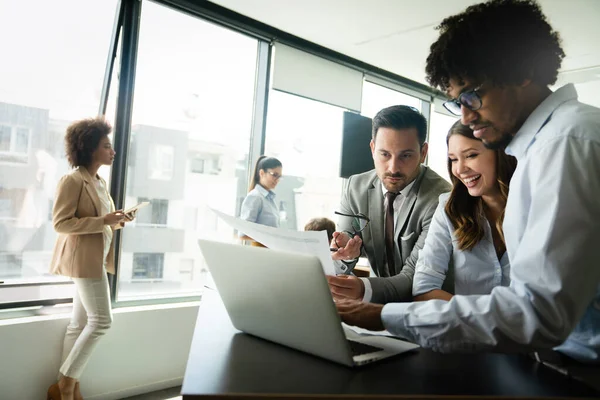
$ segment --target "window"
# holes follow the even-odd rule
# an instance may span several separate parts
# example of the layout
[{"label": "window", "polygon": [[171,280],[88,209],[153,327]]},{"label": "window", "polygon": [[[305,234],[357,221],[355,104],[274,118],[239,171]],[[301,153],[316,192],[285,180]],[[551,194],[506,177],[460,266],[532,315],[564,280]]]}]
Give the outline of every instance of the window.
[{"label": "window", "polygon": [[30,133],[30,129],[17,127],[13,130],[16,132],[16,137],[14,149],[15,153],[26,154],[28,151],[28,146]]},{"label": "window", "polygon": [[[113,26],[117,1],[83,2],[76,0],[61,0],[50,2],[35,2],[35,13],[30,2],[0,1],[0,33],[3,55],[12,55],[11,62],[0,62],[0,174],[0,280],[5,282],[0,288],[0,303],[42,300],[72,296],[71,285],[30,286],[9,288],[10,284],[53,283],[69,282],[66,278],[50,275],[48,270],[56,235],[51,223],[51,206],[58,180],[69,170],[64,154],[63,140],[66,128],[72,121],[97,115],[107,56]],[[109,173],[109,169],[103,167],[100,172],[104,177]],[[90,14],[85,23],[75,22]]]},{"label": "window", "polygon": [[235,215],[238,197],[244,197],[247,178],[246,164],[248,159],[252,122],[258,41],[152,2],[143,2],[140,28],[132,122],[132,134],[129,146],[125,208],[147,199],[152,205],[139,210],[135,223],[123,229],[117,296],[117,301],[165,297],[199,295],[206,277],[204,261],[197,244],[198,237],[229,241],[235,240],[233,229],[217,219],[208,206]]},{"label": "window", "polygon": [[206,160],[202,158],[199,157],[201,156],[197,156],[191,159],[191,172],[194,173],[199,173],[201,174],[205,172],[205,164]]},{"label": "window", "polygon": [[431,117],[429,133],[429,147],[427,163],[434,171],[447,180],[450,181],[447,168],[447,152],[446,137],[450,128],[458,118],[435,112],[435,105],[433,105],[434,111],[431,113]]},{"label": "window", "polygon": [[12,128],[9,126],[4,125],[0,125],[0,151],[5,152],[9,152],[11,148]]},{"label": "window", "polygon": [[339,208],[342,185],[342,180],[339,176],[339,170],[343,116],[344,109],[277,91],[272,91],[269,100],[265,149],[266,155],[276,157],[282,162],[283,176],[275,190],[277,203],[280,209],[281,227],[300,230],[310,218],[323,217],[333,218],[333,212]]},{"label": "window", "polygon": [[164,259],[164,255],[157,253],[133,253],[133,267],[132,280],[163,280]]},{"label": "window", "polygon": [[166,226],[168,217],[168,200],[160,199],[151,199],[140,197],[138,199],[138,203],[147,202],[151,203],[147,207],[141,208],[138,212],[135,220],[137,225]]},{"label": "window", "polygon": [[148,168],[150,172],[150,179],[165,180],[171,180],[173,177],[174,153],[174,147],[160,144],[153,144],[151,147],[150,157],[148,159]]},{"label": "window", "polygon": [[28,158],[30,135],[31,130],[29,128],[19,127],[13,127],[6,125],[0,125],[0,161],[26,163],[28,162]]},{"label": "window", "polygon": [[363,88],[362,105],[361,114],[372,119],[381,109],[395,105],[405,105],[414,107],[421,111],[421,100],[406,94],[366,81],[364,81]]}]

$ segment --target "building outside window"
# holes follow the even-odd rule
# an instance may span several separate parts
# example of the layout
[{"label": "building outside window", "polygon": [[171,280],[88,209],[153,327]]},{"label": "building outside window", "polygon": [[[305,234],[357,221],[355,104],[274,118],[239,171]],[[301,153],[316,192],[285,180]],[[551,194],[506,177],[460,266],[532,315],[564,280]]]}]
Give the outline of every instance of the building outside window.
[{"label": "building outside window", "polygon": [[[122,242],[117,293],[117,301],[163,297],[194,296],[200,294],[207,278],[203,271],[206,267],[197,243],[199,237],[225,241],[235,241],[233,229],[215,217],[210,206],[234,216],[239,196],[245,195],[240,190],[240,182],[247,182],[246,164],[248,159],[253,113],[258,41],[248,37],[152,2],[144,2],[141,15],[131,134],[127,164],[127,185],[125,193],[125,209],[147,199],[152,205],[140,209],[135,222],[122,231]],[[157,276],[160,269],[160,278],[142,280],[141,276]]]},{"label": "building outside window", "polygon": [[[69,298],[72,294],[72,284],[7,288],[9,284],[62,283],[70,280],[49,274],[49,266],[56,235],[52,225],[52,204],[58,180],[69,171],[64,149],[64,137],[66,128],[72,121],[97,115],[100,102],[107,55],[118,1],[84,2],[76,0],[63,0],[58,2],[35,2],[35,13],[30,2],[0,2],[0,37],[7,39],[2,41],[2,54],[13,55],[10,62],[0,62],[0,174],[0,278],[5,284],[0,286],[0,303],[8,303]],[[94,15],[84,23],[74,23],[74,15]],[[110,174],[110,168],[102,167],[98,173],[106,179]]]},{"label": "building outside window", "polygon": [[164,254],[154,253],[134,253],[133,256],[132,280],[163,280],[164,260]]}]

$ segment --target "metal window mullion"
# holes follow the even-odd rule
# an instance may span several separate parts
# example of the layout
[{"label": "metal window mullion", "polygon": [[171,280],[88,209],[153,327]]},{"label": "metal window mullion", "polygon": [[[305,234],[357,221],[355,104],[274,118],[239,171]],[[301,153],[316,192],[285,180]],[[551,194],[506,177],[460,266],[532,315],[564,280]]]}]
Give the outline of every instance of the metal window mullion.
[{"label": "metal window mullion", "polygon": [[123,12],[124,2],[120,0],[119,1],[116,8],[115,17],[106,65],[99,108],[98,115],[103,116],[105,115],[108,101],[111,82],[118,46],[119,36],[121,28]]},{"label": "metal window mullion", "polygon": [[248,178],[250,181],[254,165],[259,156],[263,154],[265,149],[266,131],[271,67],[272,47],[270,43],[259,39],[258,43],[255,86],[253,109],[253,115],[248,162]]},{"label": "metal window mullion", "polygon": [[[121,51],[121,58],[116,113],[114,125],[114,136],[113,145],[118,155],[113,162],[111,174],[110,192],[115,204],[116,209],[121,209],[124,205],[126,181],[128,150],[130,141],[137,55],[141,14],[141,0],[122,0],[121,31],[122,40]],[[121,252],[121,230],[117,230],[114,238],[115,242],[115,275],[110,277],[111,295],[114,303],[117,299],[118,275]]]},{"label": "metal window mullion", "polygon": [[[431,126],[431,111],[432,109],[431,104],[431,100],[429,101],[425,101],[421,100],[421,111],[422,115],[426,118],[427,124],[427,134],[426,141],[429,142]],[[428,153],[425,160],[425,165],[428,165],[428,161],[429,153]]]}]

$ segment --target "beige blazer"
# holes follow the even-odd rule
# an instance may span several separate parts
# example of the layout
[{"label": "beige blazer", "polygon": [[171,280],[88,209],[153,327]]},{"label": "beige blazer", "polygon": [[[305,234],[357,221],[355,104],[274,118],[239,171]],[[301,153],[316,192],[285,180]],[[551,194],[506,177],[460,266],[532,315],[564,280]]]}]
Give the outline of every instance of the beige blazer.
[{"label": "beige blazer", "polygon": [[[92,178],[88,171],[83,167],[79,167],[70,173],[62,177],[57,188],[53,210],[53,226],[58,234],[51,262],[50,272],[54,274],[79,278],[100,278],[102,273],[104,241],[103,235],[104,223],[104,217],[101,213],[101,203]],[[114,274],[114,240],[106,260],[106,268],[107,272]],[[111,197],[111,213],[115,210],[114,204]]]}]

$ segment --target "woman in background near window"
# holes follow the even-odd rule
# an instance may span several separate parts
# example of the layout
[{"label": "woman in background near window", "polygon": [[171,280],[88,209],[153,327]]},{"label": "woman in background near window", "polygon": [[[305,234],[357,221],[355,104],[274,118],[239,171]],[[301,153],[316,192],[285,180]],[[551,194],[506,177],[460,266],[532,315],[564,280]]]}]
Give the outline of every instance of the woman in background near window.
[{"label": "woman in background near window", "polygon": [[111,165],[116,155],[108,136],[112,128],[105,120],[97,118],[74,122],[67,129],[65,140],[67,160],[74,170],[63,177],[58,185],[53,210],[53,225],[58,234],[51,263],[51,273],[71,277],[76,288],[73,300],[73,314],[65,334],[59,380],[48,389],[47,399],[59,400],[82,399],[79,387],[79,379],[99,339],[110,328],[112,320],[111,305],[107,272],[114,274],[114,258],[113,231],[124,226],[124,222],[133,220],[134,215],[116,211],[105,181],[96,173],[102,165]]},{"label": "woman in background near window", "polygon": [[474,137],[471,129],[457,121],[450,130],[447,137],[448,153],[448,171],[453,185],[452,192],[440,195],[438,207],[433,217],[424,246],[419,256],[413,280],[413,295],[416,300],[442,299],[449,300],[453,295],[441,289],[446,276],[454,282],[454,294],[468,295],[475,294],[489,294],[495,286],[508,286],[510,282],[510,267],[502,227],[510,180],[516,168],[516,159],[505,154],[503,150],[491,150],[486,148],[480,140]]},{"label": "woman in background near window", "polygon": [[278,159],[271,157],[267,157],[263,155],[257,161],[252,178],[250,182],[249,192],[242,204],[241,209],[240,218],[251,222],[274,227],[279,227],[280,223],[279,216],[279,210],[275,201],[275,193],[273,192],[282,176],[282,164]]}]

